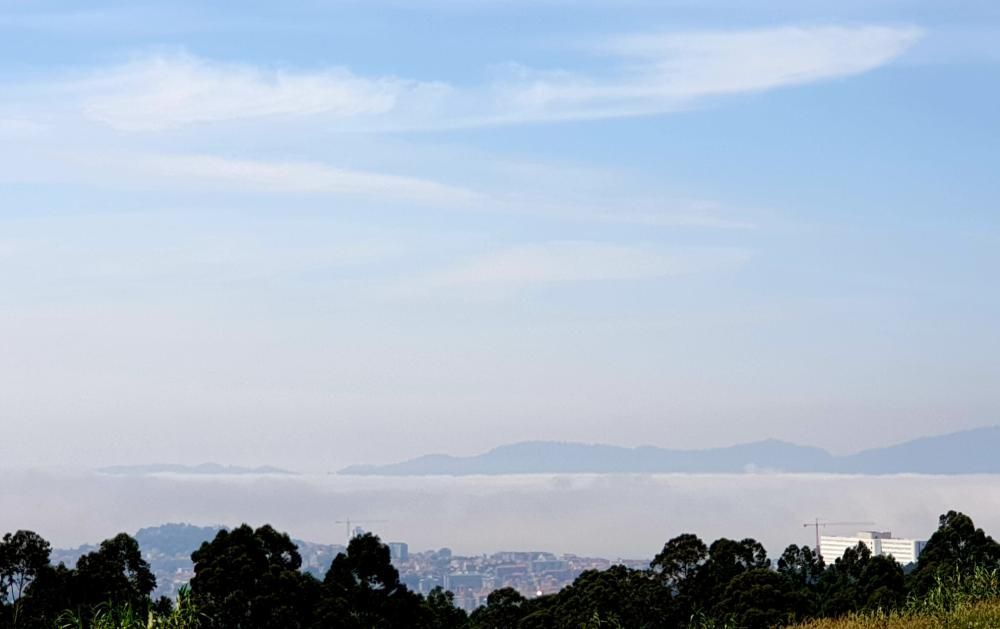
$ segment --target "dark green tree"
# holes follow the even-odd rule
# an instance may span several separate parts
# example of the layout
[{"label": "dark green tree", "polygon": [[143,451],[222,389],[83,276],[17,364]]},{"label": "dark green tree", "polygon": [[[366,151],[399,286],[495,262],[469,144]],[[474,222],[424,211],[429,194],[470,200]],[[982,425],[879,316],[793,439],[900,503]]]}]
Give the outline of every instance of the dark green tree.
[{"label": "dark green tree", "polygon": [[96,551],[84,555],[78,560],[73,580],[75,584],[74,590],[77,603],[85,607],[92,607],[105,603],[131,605],[133,609],[146,611],[149,601],[149,595],[157,585],[149,564],[143,559],[137,541],[127,534],[121,533],[102,542]]},{"label": "dark green tree", "polygon": [[522,618],[526,616],[527,601],[521,594],[512,588],[506,587],[494,591],[489,594],[485,605],[475,610],[470,617],[470,625],[475,629],[517,629]]},{"label": "dark green tree", "polygon": [[799,585],[812,587],[818,583],[826,567],[823,560],[810,546],[804,546],[789,545],[777,561],[777,571]]},{"label": "dark green tree", "polygon": [[320,585],[314,578],[300,572],[301,558],[295,545],[286,534],[280,533],[267,524],[255,530],[245,524],[231,531],[220,531],[212,541],[203,543],[192,555],[195,575],[190,582],[192,602],[212,620],[214,626],[236,629],[273,629],[311,626],[311,615],[319,595]]},{"label": "dark green tree", "polygon": [[428,610],[420,596],[410,591],[399,581],[399,573],[392,564],[389,548],[375,535],[369,533],[352,538],[346,552],[335,557],[324,579],[322,596],[319,608],[318,619],[321,626],[372,629],[403,627],[418,627],[427,623]]},{"label": "dark green tree", "polygon": [[986,569],[994,569],[1000,567],[1000,545],[980,528],[977,528],[969,516],[954,510],[940,516],[938,528],[928,541],[918,560],[917,567],[910,576],[910,588],[916,595],[922,595],[933,587],[938,576],[946,578],[970,575],[977,566]]},{"label": "dark green tree", "polygon": [[617,565],[603,571],[591,570],[585,571],[569,586],[554,596],[552,603],[554,626],[576,628],[586,625],[596,618],[609,623],[617,622],[623,626],[640,629],[675,625],[678,619],[670,589],[664,586],[658,574],[651,570],[636,570]]},{"label": "dark green tree", "polygon": [[[17,626],[22,617],[23,599],[29,587],[48,565],[51,549],[50,544],[39,535],[31,531],[21,530],[14,533],[6,533],[0,541],[0,609],[10,626]],[[6,622],[0,618],[0,623]]]},{"label": "dark green tree", "polygon": [[699,599],[697,575],[708,558],[708,547],[698,536],[691,534],[681,534],[669,540],[651,562],[651,567],[658,576],[663,585],[673,597],[671,612],[679,619],[688,619],[704,606]]},{"label": "dark green tree", "polygon": [[819,584],[822,578],[826,567],[822,558],[809,546],[789,545],[777,561],[777,572],[785,577],[795,587],[801,607],[798,611],[803,615],[812,616],[818,613],[820,604],[819,597]]},{"label": "dark green tree", "polygon": [[687,580],[698,570],[708,557],[708,548],[702,540],[693,534],[682,534],[669,540],[651,562],[651,567],[659,576],[662,582],[668,587],[675,590],[679,590],[681,584]]},{"label": "dark green tree", "polygon": [[871,557],[863,568],[860,579],[859,588],[860,599],[859,604],[860,609],[865,611],[880,610],[891,610],[900,607],[904,602],[907,594],[904,575],[902,566],[890,556],[879,555]]},{"label": "dark green tree", "polygon": [[567,618],[559,616],[559,613],[555,606],[558,600],[558,594],[551,594],[531,599],[526,599],[522,607],[521,616],[517,629],[553,629],[567,624]]},{"label": "dark green tree", "polygon": [[766,629],[785,626],[800,621],[808,615],[809,603],[808,595],[799,588],[787,576],[766,568],[754,568],[735,576],[726,587],[723,599],[717,607],[717,615],[733,622],[742,629]]},{"label": "dark green tree", "polygon": [[859,543],[857,547],[849,548],[825,571],[818,586],[821,603],[820,610],[823,616],[836,617],[852,612],[880,609],[889,610],[901,605],[907,595],[902,568],[892,557],[874,556],[865,544]]},{"label": "dark green tree", "polygon": [[846,549],[842,556],[835,559],[822,576],[819,586],[821,602],[820,610],[822,615],[828,617],[836,617],[844,615],[856,610],[859,606],[859,596],[857,589],[864,563],[870,558],[870,549],[862,543],[855,547]]},{"label": "dark green tree", "polygon": [[749,570],[766,569],[770,568],[770,562],[763,546],[755,540],[749,538],[738,541],[721,537],[710,545],[706,561],[697,570],[682,591],[688,599],[694,602],[693,608],[687,611],[694,613],[707,613],[718,618],[716,609],[724,598],[726,590],[733,579]]},{"label": "dark green tree", "polygon": [[427,629],[462,629],[468,625],[468,616],[464,610],[455,606],[453,593],[437,586],[427,594],[424,604],[426,609]]},{"label": "dark green tree", "polygon": [[75,596],[76,582],[74,572],[61,563],[57,566],[46,565],[42,568],[28,587],[22,599],[18,622],[15,626],[33,629],[49,629],[56,625],[56,620],[65,610],[78,608]]}]

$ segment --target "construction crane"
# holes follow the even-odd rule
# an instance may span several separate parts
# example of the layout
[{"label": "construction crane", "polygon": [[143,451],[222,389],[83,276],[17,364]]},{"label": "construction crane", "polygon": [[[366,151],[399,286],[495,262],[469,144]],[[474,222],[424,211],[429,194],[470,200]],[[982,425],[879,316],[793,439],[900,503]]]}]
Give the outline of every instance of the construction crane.
[{"label": "construction crane", "polygon": [[820,550],[820,528],[830,526],[863,526],[874,525],[874,522],[823,522],[817,518],[812,522],[808,522],[801,525],[804,527],[814,527],[815,531],[815,546],[817,557],[821,555]]},{"label": "construction crane", "polygon": [[362,524],[384,523],[388,520],[377,519],[367,520],[352,520],[348,517],[347,519],[335,521],[336,524],[345,524],[346,537],[345,535],[346,544],[349,544],[352,537],[352,524],[357,525]]}]

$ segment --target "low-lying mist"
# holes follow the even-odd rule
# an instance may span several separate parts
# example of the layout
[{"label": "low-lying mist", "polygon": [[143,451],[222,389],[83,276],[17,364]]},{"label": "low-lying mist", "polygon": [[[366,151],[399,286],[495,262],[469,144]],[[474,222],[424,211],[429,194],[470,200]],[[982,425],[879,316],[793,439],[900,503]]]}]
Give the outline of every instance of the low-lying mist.
[{"label": "low-lying mist", "polygon": [[[8,470],[0,487],[0,531],[31,528],[61,547],[97,542],[120,531],[134,533],[138,528],[169,522],[230,525],[270,523],[295,537],[315,542],[344,543],[345,527],[336,520],[385,520],[366,526],[388,541],[406,541],[415,550],[446,547],[467,555],[505,550],[542,550],[620,558],[651,558],[666,540],[682,532],[693,532],[705,539],[755,537],[776,557],[788,543],[812,543],[814,532],[801,526],[816,517],[827,520],[872,521],[873,527],[906,537],[927,538],[936,527],[938,515],[952,508],[966,512],[988,531],[1000,531],[1000,479],[995,476],[857,476],[765,474],[718,475],[541,475],[450,477],[347,477],[331,475],[278,476],[116,476],[61,470]],[[853,533],[851,526],[830,533]]]}]

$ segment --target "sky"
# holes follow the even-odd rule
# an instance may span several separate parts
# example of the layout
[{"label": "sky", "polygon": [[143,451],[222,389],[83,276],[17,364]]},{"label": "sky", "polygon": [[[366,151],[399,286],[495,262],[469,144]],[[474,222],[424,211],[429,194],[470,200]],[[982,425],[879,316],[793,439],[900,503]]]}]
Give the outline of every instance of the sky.
[{"label": "sky", "polygon": [[559,440],[688,448],[779,438],[845,452],[997,422],[1000,415],[1000,207],[1000,6],[996,2],[657,0],[352,0],[265,2],[91,2],[0,0],[0,467],[153,462],[271,464],[315,471],[439,452],[470,455],[513,440]]}]

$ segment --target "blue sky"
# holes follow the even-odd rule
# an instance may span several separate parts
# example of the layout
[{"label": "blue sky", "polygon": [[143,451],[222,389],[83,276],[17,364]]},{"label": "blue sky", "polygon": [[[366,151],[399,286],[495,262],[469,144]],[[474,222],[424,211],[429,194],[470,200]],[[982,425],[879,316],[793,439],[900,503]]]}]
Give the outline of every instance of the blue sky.
[{"label": "blue sky", "polygon": [[0,366],[5,434],[0,457],[12,464],[157,460],[275,463],[314,468],[401,458],[430,451],[473,452],[514,440],[551,439],[699,447],[775,436],[844,451],[997,421],[1000,404],[1000,298],[994,284],[1000,260],[997,159],[1000,139],[1000,6],[990,2],[746,2],[446,0],[424,2],[346,1],[281,3],[3,2],[0,7],[0,323],[5,331]]}]

